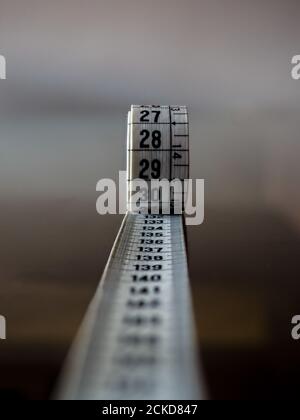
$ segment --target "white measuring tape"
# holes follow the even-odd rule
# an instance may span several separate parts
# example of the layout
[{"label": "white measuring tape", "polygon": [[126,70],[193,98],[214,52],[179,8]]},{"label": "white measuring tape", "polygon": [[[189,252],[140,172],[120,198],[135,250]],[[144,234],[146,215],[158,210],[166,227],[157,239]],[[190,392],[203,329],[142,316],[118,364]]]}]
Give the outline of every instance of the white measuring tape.
[{"label": "white measuring tape", "polygon": [[170,197],[165,200],[161,197],[156,197],[156,207],[154,197],[150,195],[151,189],[148,187],[148,195],[144,198],[140,204],[141,210],[145,209],[148,211],[150,203],[152,204],[152,213],[156,211],[169,214],[174,208],[183,208],[186,197],[183,190],[183,182],[189,178],[189,135],[188,114],[186,106],[178,106],[174,107],[166,106],[132,106],[128,116],[128,165],[128,210],[132,212],[132,196],[136,191],[136,185],[133,185],[137,179],[146,181],[149,184],[155,180],[180,180],[182,184],[182,192],[177,192],[170,189]]},{"label": "white measuring tape", "polygon": [[[83,325],[71,352],[63,380],[59,398],[66,399],[119,400],[170,400],[198,399],[204,396],[200,385],[189,282],[184,230],[184,219],[182,215],[138,214],[129,211],[126,215],[112,251],[99,288],[85,318]],[[149,182],[153,179],[187,179],[189,174],[189,144],[187,107],[150,106],[132,106],[128,120],[128,187],[129,207],[132,194],[131,184],[133,179],[140,178]],[[184,199],[173,195],[171,202]]]}]

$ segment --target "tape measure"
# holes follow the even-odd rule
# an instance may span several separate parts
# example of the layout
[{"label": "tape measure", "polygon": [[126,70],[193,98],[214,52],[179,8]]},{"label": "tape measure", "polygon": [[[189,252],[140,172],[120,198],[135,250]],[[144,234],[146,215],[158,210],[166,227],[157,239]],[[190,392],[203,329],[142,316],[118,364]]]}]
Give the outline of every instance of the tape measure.
[{"label": "tape measure", "polygon": [[[128,119],[128,212],[124,219],[101,281],[70,354],[59,394],[59,399],[117,400],[198,399],[203,397],[203,389],[200,383],[188,273],[183,215],[149,214],[144,210],[149,207],[149,195],[145,199],[140,212],[131,212],[132,182],[137,178],[149,182],[153,179],[186,179],[189,175],[189,133],[187,108],[180,106],[132,106]],[[184,202],[184,196],[177,197],[173,195],[170,199],[172,206],[177,201]],[[159,213],[163,213],[161,204]]]},{"label": "tape measure", "polygon": [[[144,210],[153,212],[170,213],[176,208],[183,210],[186,196],[183,186],[185,180],[189,179],[189,133],[188,112],[186,106],[178,106],[174,107],[166,106],[132,106],[128,116],[128,161],[127,165],[128,169],[128,210],[133,212],[132,205],[132,195],[136,190],[134,183],[137,179],[146,181],[149,184],[155,180],[166,180],[171,181],[175,179],[182,182],[182,192],[177,193],[173,190],[169,190],[171,196],[164,201],[161,196],[157,196],[156,201],[152,195],[153,189],[148,185],[147,195],[140,201],[140,211]],[[151,203],[153,208],[149,209]]]}]

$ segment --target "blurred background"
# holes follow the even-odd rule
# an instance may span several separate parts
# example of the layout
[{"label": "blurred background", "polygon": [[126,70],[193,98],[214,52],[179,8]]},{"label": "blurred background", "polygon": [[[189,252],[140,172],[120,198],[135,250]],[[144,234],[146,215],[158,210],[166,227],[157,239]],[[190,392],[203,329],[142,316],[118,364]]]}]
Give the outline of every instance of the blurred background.
[{"label": "blurred background", "polygon": [[49,398],[67,352],[99,280],[121,221],[119,216],[98,216],[96,212],[96,183],[101,178],[118,178],[118,171],[125,168],[126,113],[132,103],[185,104],[189,106],[191,117],[192,176],[206,179],[206,219],[204,225],[188,229],[191,278],[201,359],[211,398],[288,398],[296,396],[300,379],[299,343],[291,339],[291,318],[300,312],[299,262],[300,258],[299,129],[300,83],[291,78],[291,58],[300,52],[300,3],[296,0],[155,0],[151,1],[139,0],[0,0],[0,51],[7,59],[7,80],[0,83],[0,314],[6,316],[8,340],[0,342],[0,398],[25,399]]}]

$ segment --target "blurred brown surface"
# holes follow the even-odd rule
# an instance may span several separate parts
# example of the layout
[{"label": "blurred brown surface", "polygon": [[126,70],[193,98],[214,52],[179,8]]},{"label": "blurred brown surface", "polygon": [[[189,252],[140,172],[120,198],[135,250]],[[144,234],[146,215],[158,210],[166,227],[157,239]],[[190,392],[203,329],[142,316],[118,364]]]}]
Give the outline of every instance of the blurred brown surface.
[{"label": "blurred brown surface", "polygon": [[298,233],[287,219],[273,212],[267,211],[241,211],[235,210],[219,212],[212,209],[207,211],[207,221],[198,231],[190,229],[189,235],[190,251],[191,275],[199,337],[205,374],[213,398],[247,399],[284,398],[297,398],[300,381],[299,344],[291,339],[291,317],[298,313],[300,300],[299,275],[300,240]]}]

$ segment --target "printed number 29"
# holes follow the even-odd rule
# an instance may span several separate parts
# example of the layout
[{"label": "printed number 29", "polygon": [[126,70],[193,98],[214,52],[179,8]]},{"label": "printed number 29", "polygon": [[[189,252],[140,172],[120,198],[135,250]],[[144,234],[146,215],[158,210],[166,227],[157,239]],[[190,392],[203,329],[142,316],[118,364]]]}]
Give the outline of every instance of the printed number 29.
[{"label": "printed number 29", "polygon": [[145,159],[144,159],[140,161],[140,166],[141,168],[139,177],[142,179],[148,180],[147,172],[150,168],[151,166],[151,178],[154,179],[159,179],[161,174],[161,163],[159,160],[155,159],[150,162],[149,160]]}]

